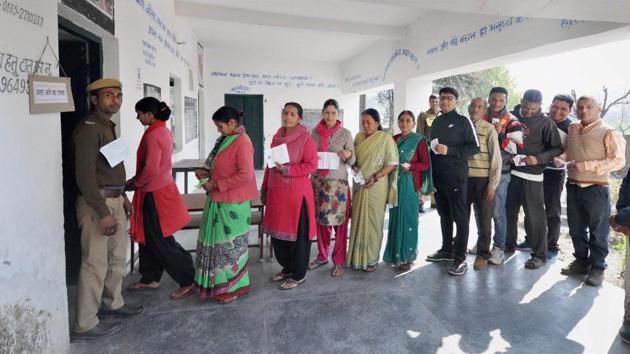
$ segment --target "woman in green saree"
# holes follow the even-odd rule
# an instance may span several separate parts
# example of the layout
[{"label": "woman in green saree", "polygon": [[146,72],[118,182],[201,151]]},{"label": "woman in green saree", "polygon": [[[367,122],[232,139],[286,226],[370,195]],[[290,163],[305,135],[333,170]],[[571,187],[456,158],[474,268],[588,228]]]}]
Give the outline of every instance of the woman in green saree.
[{"label": "woman in green saree", "polygon": [[194,280],[202,300],[211,298],[222,303],[228,303],[249,292],[249,278],[247,266],[248,258],[248,239],[251,217],[250,200],[256,196],[257,192],[253,163],[253,146],[242,124],[242,113],[231,107],[224,106],[215,112],[212,118],[218,130],[221,134],[205,163],[205,168],[194,172],[208,195],[200,226],[196,257],[196,271]]},{"label": "woman in green saree", "polygon": [[379,261],[383,235],[385,209],[387,202],[395,206],[397,202],[396,188],[398,157],[397,148],[392,136],[382,131],[379,112],[373,109],[367,109],[361,115],[361,122],[363,129],[355,138],[355,145],[356,163],[353,167],[354,180],[351,229],[346,266],[370,272],[374,271]]},{"label": "woman in green saree", "polygon": [[423,134],[413,132],[415,124],[415,117],[411,111],[402,111],[398,117],[398,123],[401,133],[394,136],[398,147],[399,161],[397,185],[398,199],[398,205],[390,208],[387,243],[383,257],[384,261],[394,264],[404,271],[410,270],[411,266],[417,255],[418,237],[418,219],[419,213],[418,192],[429,193],[432,186],[429,155],[426,140]]}]

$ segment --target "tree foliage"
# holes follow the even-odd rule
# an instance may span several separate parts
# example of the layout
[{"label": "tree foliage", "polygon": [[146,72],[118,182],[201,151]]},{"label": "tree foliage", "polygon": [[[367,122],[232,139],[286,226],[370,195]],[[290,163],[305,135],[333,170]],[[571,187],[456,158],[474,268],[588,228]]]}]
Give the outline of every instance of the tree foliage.
[{"label": "tree foliage", "polygon": [[521,93],[515,90],[515,82],[506,66],[501,66],[490,69],[447,77],[433,81],[433,86],[434,92],[438,92],[441,87],[449,86],[458,90],[459,94],[458,110],[466,113],[469,102],[476,97],[488,98],[490,90],[494,87],[499,86],[506,88],[508,92],[508,102],[507,107],[511,110],[514,106],[520,102]]},{"label": "tree foliage", "polygon": [[394,120],[394,89],[389,89],[387,90],[379,91],[376,97],[377,101],[383,108],[385,112],[381,112],[382,115],[381,120],[382,118],[381,124],[386,131],[392,131],[392,128]]}]

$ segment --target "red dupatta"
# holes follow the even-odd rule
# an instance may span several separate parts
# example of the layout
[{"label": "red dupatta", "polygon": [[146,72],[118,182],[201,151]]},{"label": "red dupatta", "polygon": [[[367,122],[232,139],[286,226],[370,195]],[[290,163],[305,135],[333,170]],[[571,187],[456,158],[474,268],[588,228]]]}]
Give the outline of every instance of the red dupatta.
[{"label": "red dupatta", "polygon": [[[166,184],[165,186],[152,192],[160,223],[161,230],[164,238],[170,237],[174,233],[180,230],[190,222],[191,218],[174,181],[171,178],[171,183]],[[144,198],[147,192],[136,190],[133,197],[133,213],[130,222],[130,237],[140,244],[145,244],[143,209]],[[148,151],[147,146],[147,140],[150,133],[158,129],[167,129],[164,121],[158,120],[146,129],[139,144],[137,152],[136,175],[141,174],[143,169],[147,154],[152,152]],[[172,138],[169,132],[168,136],[170,139],[166,146],[173,146]]]}]

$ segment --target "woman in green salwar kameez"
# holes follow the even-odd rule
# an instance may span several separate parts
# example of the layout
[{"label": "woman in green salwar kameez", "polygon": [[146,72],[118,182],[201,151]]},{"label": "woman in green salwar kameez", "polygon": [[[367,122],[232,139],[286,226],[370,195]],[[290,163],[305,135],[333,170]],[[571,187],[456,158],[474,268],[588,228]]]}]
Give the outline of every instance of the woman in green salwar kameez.
[{"label": "woman in green salwar kameez", "polygon": [[242,125],[242,114],[231,107],[222,107],[213,115],[213,119],[221,136],[217,141],[205,164],[205,168],[195,171],[202,187],[208,192],[208,196],[200,225],[196,256],[196,270],[194,281],[202,299],[212,298],[222,303],[227,303],[249,292],[249,277],[247,269],[248,255],[248,239],[251,217],[250,200],[254,198],[257,192],[253,164],[253,146]]},{"label": "woman in green salwar kameez", "polygon": [[430,162],[426,140],[423,134],[414,133],[415,117],[411,111],[403,111],[398,117],[398,123],[401,133],[393,137],[398,146],[399,160],[397,187],[398,197],[398,205],[390,209],[387,242],[383,257],[383,261],[392,263],[405,271],[410,269],[417,256],[419,215],[418,193],[422,192],[427,193],[432,189]]},{"label": "woman in green salwar kameez", "polygon": [[387,203],[396,205],[397,201],[396,187],[398,158],[397,148],[392,136],[382,131],[379,113],[373,109],[368,109],[361,114],[362,131],[355,138],[356,163],[353,167],[353,174],[361,176],[364,180],[363,184],[357,182],[356,176],[353,186],[353,197],[351,223],[351,231],[346,262],[346,266],[370,272],[374,271],[379,261],[383,235],[385,208]]}]

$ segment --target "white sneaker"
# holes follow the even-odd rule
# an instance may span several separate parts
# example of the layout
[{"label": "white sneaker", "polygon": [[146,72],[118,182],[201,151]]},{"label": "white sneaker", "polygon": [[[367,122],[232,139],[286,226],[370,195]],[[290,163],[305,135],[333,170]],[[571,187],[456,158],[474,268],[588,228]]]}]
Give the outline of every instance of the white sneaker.
[{"label": "white sneaker", "polygon": [[488,263],[495,265],[499,265],[503,263],[504,259],[504,251],[499,248],[495,246],[492,250],[491,253],[491,257],[488,259]]},{"label": "white sneaker", "polygon": [[473,255],[477,254],[477,246],[475,243],[475,246],[473,248],[469,249],[468,250],[468,254],[473,254]]}]

